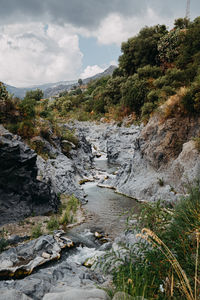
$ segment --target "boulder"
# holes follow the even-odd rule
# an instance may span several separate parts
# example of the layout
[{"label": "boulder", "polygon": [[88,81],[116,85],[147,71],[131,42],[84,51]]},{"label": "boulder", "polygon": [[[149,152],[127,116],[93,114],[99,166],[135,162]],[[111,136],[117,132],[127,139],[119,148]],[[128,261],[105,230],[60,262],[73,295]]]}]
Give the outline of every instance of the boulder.
[{"label": "boulder", "polygon": [[36,163],[37,156],[35,152],[28,147],[18,136],[15,136],[8,131],[0,124],[0,225],[1,225],[19,220],[32,214],[39,215],[45,214],[57,210],[59,201],[50,184],[42,182],[37,180],[37,175],[38,169]]},{"label": "boulder", "polygon": [[0,294],[0,300],[29,300],[33,299],[27,296],[23,293],[19,291],[12,289],[8,290],[10,289],[1,289]]},{"label": "boulder", "polygon": [[65,232],[59,231],[54,235],[46,235],[42,236],[35,240],[33,240],[25,244],[22,244],[14,248],[9,249],[0,254],[0,278],[19,278],[24,277],[31,274],[35,268],[48,262],[60,258],[60,253],[62,249],[67,247],[69,248],[73,246],[73,242],[67,238],[62,236]]},{"label": "boulder", "polygon": [[68,287],[64,292],[56,293],[52,293],[46,294],[43,298],[43,300],[64,300],[68,299],[73,300],[108,300],[110,299],[106,292],[100,289],[92,288],[82,288]]}]

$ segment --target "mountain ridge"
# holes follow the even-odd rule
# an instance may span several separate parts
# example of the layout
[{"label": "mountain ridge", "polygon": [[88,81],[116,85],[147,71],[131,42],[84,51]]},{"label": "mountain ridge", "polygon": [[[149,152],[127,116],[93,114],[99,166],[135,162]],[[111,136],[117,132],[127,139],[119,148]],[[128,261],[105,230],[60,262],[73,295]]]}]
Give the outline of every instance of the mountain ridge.
[{"label": "mountain ridge", "polygon": [[[35,85],[28,87],[24,87],[18,88],[14,86],[4,83],[9,93],[13,94],[15,96],[23,99],[27,91],[34,90],[39,88],[40,89],[44,92],[44,95],[46,98],[54,96],[60,93],[61,92],[71,89],[74,85],[78,85],[78,80],[71,80],[69,81],[61,81],[53,83],[48,83],[39,85]],[[83,84],[87,84],[91,81],[105,76],[112,75],[113,71],[118,67],[112,65],[102,72],[90,77],[83,79]]]}]

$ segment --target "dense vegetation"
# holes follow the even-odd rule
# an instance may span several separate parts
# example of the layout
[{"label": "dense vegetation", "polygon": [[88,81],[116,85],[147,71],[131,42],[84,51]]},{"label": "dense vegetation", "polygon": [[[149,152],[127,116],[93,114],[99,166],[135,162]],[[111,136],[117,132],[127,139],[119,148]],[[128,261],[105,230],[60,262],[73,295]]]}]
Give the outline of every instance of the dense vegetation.
[{"label": "dense vegetation", "polygon": [[[168,32],[165,25],[159,25],[151,27],[145,27],[134,37],[123,43],[121,48],[122,54],[119,58],[119,65],[112,75],[92,81],[87,86],[83,86],[81,79],[78,84],[72,91],[62,93],[52,101],[46,102],[44,111],[42,113],[44,117],[53,112],[63,118],[76,118],[80,120],[96,119],[102,117],[120,119],[129,114],[135,119],[147,121],[152,113],[171,96],[179,94],[178,102],[174,108],[174,113],[185,114],[198,114],[200,109],[200,16],[192,22],[186,19],[179,19],[175,21],[174,28]],[[178,93],[183,86],[182,93]]]},{"label": "dense vegetation", "polygon": [[33,128],[37,126],[35,118],[36,115],[48,121],[75,118],[79,120],[97,119],[103,116],[120,120],[126,115],[131,114],[134,120],[140,120],[147,121],[153,112],[157,110],[168,98],[174,95],[179,95],[178,99],[170,113],[189,114],[197,114],[200,110],[200,16],[192,22],[186,19],[179,19],[175,21],[174,28],[168,32],[165,25],[159,25],[151,27],[145,27],[134,37],[123,43],[121,48],[122,54],[119,58],[119,65],[112,75],[95,80],[84,86],[81,79],[78,80],[78,84],[70,91],[63,92],[57,97],[51,100],[45,99],[41,100],[43,93],[39,90],[27,92],[23,101],[10,97],[2,84],[0,86],[0,121],[5,123],[10,123],[8,127],[12,131],[18,133],[27,138],[33,136]]},{"label": "dense vegetation", "polygon": [[167,207],[165,203],[159,202],[152,204],[144,204],[139,215],[137,215],[137,222],[132,223],[130,217],[127,227],[127,234],[133,233],[136,237],[134,243],[125,244],[121,243],[121,249],[114,250],[106,254],[102,261],[104,269],[108,273],[113,275],[114,292],[123,291],[133,296],[142,296],[146,299],[183,299],[194,300],[199,299],[200,291],[199,279],[200,275],[199,263],[200,255],[199,251],[200,225],[199,221],[200,207],[200,186],[199,182],[194,186],[189,188],[189,194],[176,204],[174,209]]}]

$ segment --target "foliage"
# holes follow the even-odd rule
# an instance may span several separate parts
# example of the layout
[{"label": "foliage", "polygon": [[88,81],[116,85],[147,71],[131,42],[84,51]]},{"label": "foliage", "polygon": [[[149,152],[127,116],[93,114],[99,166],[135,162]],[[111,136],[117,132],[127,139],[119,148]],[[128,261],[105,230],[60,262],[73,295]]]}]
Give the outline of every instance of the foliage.
[{"label": "foliage", "polygon": [[6,239],[5,238],[5,233],[4,228],[0,233],[0,253],[4,251],[8,245],[8,243]]},{"label": "foliage", "polygon": [[180,53],[180,45],[183,40],[185,36],[185,35],[180,29],[176,29],[169,32],[165,35],[159,40],[158,45],[159,58],[162,63],[166,66],[167,66],[167,63],[172,63]]},{"label": "foliage", "polygon": [[24,98],[24,100],[31,100],[40,101],[42,99],[43,95],[43,91],[41,89],[37,89],[35,90],[31,90],[26,92],[26,94]]},{"label": "foliage", "polygon": [[58,230],[59,228],[59,223],[58,219],[54,216],[52,216],[48,222],[47,225],[47,229],[50,231]]},{"label": "foliage", "polygon": [[137,36],[129,39],[126,43],[122,43],[121,50],[123,54],[119,58],[119,68],[121,68],[125,74],[129,76],[134,74],[138,68],[147,65],[159,65],[157,44],[160,39],[167,32],[165,25],[159,25],[152,27],[146,27],[141,30]]},{"label": "foliage", "polygon": [[122,87],[122,104],[126,107],[130,108],[130,110],[135,112],[137,116],[138,114],[139,116],[142,107],[146,100],[148,90],[148,86],[147,81],[143,79],[141,81],[138,77],[138,75],[132,75],[134,76],[130,76]]},{"label": "foliage", "polygon": [[199,153],[200,153],[200,137],[196,137],[192,139],[194,140],[195,143],[195,146]]},{"label": "foliage", "polygon": [[160,67],[148,65],[145,66],[137,69],[137,73],[139,77],[139,79],[149,78],[153,78],[155,79],[163,75],[161,74],[163,73]]},{"label": "foliage", "polygon": [[189,19],[185,18],[179,18],[175,20],[174,23],[174,28],[177,29],[187,29],[190,23]]},{"label": "foliage", "polygon": [[75,214],[79,205],[79,201],[73,194],[69,199],[66,205],[66,208],[63,215],[62,216],[60,220],[60,224],[65,225],[66,225],[71,222],[72,222]]},{"label": "foliage", "polygon": [[199,283],[200,273],[198,266],[200,256],[199,252],[200,204],[200,183],[198,180],[195,186],[189,186],[188,196],[183,197],[176,205],[173,209],[169,209],[160,202],[152,204],[146,203],[142,205],[142,208],[133,225],[130,221],[127,230],[127,234],[131,232],[135,235],[142,230],[142,234],[138,234],[134,243],[120,245],[121,249],[117,251],[113,250],[107,253],[104,260],[100,259],[104,269],[112,273],[114,286],[116,291],[124,291],[128,293],[132,296],[142,296],[149,299],[197,299],[200,291]]},{"label": "foliage", "polygon": [[42,226],[39,222],[37,225],[33,227],[31,235],[32,239],[33,237],[34,239],[39,237],[43,234],[41,226],[42,228]]}]

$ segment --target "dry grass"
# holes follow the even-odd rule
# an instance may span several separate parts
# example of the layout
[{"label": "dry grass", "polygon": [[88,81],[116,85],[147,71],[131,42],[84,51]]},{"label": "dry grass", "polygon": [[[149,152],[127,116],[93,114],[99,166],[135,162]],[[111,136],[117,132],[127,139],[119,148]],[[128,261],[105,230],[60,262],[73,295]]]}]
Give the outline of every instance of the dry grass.
[{"label": "dry grass", "polygon": [[177,114],[181,115],[179,114],[185,113],[185,110],[181,102],[182,99],[186,94],[188,90],[186,87],[181,87],[177,92],[176,94],[169,97],[168,99],[160,108],[162,112],[163,114],[164,112],[164,119],[168,119],[170,117],[176,116]]}]

